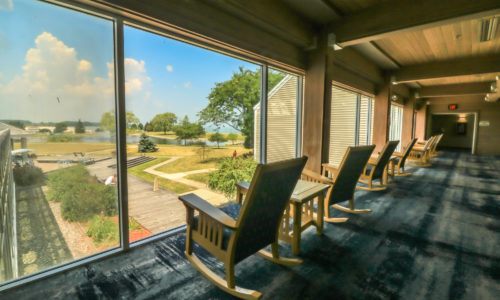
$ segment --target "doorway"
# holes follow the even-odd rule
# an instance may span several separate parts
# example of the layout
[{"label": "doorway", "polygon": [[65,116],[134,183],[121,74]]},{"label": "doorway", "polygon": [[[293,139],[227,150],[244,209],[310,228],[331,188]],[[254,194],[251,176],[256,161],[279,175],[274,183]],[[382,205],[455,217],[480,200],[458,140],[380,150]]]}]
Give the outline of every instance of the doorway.
[{"label": "doorway", "polygon": [[451,151],[466,151],[475,154],[477,130],[477,113],[473,112],[469,113],[442,113],[432,114],[428,135],[431,136],[444,133],[444,135],[438,146],[439,149],[445,149]]}]

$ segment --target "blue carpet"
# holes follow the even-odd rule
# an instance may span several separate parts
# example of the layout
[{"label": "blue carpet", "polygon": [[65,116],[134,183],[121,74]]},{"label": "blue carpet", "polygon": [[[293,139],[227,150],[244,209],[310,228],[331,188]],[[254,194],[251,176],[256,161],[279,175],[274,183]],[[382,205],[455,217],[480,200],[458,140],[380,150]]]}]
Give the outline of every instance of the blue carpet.
[{"label": "blue carpet", "polygon": [[[397,185],[380,192],[357,191],[355,195],[356,208],[372,208],[372,214],[354,215],[332,210],[333,216],[351,218],[346,223],[326,225],[323,235],[316,235],[315,230],[310,229],[303,233],[301,253],[304,263],[296,267],[285,267],[271,263],[255,255],[244,260],[236,266],[236,283],[245,288],[256,289],[264,294],[264,299],[498,299],[500,292],[500,158],[475,156],[449,152],[435,159],[432,167],[415,169],[413,176],[396,178]],[[179,234],[108,259],[58,275],[0,295],[3,299],[233,299],[199,274],[184,256],[185,234]],[[196,246],[195,251],[210,268],[223,275],[223,265]],[[291,257],[291,250],[288,244],[280,243],[281,255]]]}]

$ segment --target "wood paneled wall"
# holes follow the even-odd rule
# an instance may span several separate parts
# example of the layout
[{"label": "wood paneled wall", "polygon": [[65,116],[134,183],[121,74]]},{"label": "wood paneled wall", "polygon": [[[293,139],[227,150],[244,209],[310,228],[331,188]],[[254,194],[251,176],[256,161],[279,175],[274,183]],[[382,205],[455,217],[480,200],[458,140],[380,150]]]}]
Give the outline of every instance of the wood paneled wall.
[{"label": "wood paneled wall", "polygon": [[416,100],[412,92],[409,98],[406,102],[403,107],[403,113],[402,132],[401,145],[402,149],[404,148],[413,137],[414,114],[415,104]]},{"label": "wood paneled wall", "polygon": [[426,138],[426,113],[427,107],[425,104],[419,103],[417,105],[416,103],[416,107],[415,134],[415,138],[417,138],[419,142],[420,141],[424,141]]},{"label": "wood paneled wall", "polygon": [[479,126],[477,140],[476,153],[480,155],[500,155],[500,101],[492,103],[484,101],[484,96],[479,96],[469,95],[467,96],[448,98],[449,97],[438,98],[433,98],[428,107],[428,119],[430,114],[437,113],[444,113],[448,112],[448,105],[453,103],[458,105],[458,109],[454,112],[479,112],[479,121],[488,121],[490,126]]}]

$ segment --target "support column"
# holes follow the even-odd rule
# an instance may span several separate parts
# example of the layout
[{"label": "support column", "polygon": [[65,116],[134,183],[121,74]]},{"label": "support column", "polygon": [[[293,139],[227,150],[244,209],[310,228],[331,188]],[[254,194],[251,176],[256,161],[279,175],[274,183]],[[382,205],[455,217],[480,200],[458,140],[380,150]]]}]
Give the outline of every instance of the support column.
[{"label": "support column", "polygon": [[425,139],[426,121],[427,123],[426,117],[426,113],[427,107],[424,102],[417,102],[416,105],[416,110],[415,131],[415,138],[416,138],[420,141],[424,141]]},{"label": "support column", "polygon": [[303,143],[302,147],[304,155],[308,156],[308,160],[305,168],[317,172],[321,171],[322,156],[324,108],[325,90],[326,68],[327,48],[326,35],[322,34],[318,39],[317,47],[309,53],[306,71],[304,96],[303,117]]},{"label": "support column", "polygon": [[27,138],[23,137],[22,139],[21,137],[21,149],[27,149]]},{"label": "support column", "polygon": [[416,99],[414,92],[410,92],[410,96],[404,105],[403,110],[402,134],[401,143],[401,151],[413,137],[414,116],[415,104]]},{"label": "support column", "polygon": [[380,152],[387,141],[388,141],[390,124],[390,106],[391,88],[391,84],[389,78],[386,78],[384,84],[380,87],[379,91],[375,97],[374,102],[375,106],[374,110],[373,131],[373,137],[372,141],[376,146],[374,153]]}]

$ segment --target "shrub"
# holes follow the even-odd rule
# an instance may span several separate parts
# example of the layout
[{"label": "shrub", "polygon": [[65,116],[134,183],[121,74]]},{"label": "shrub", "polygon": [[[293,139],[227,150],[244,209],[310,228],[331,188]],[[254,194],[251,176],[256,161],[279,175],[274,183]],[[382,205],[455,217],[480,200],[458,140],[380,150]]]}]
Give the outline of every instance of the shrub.
[{"label": "shrub", "polygon": [[49,133],[49,134],[53,132],[51,130],[46,128],[41,128],[43,129],[39,129],[39,133]]},{"label": "shrub", "polygon": [[[95,215],[90,222],[86,232],[87,236],[92,237],[96,244],[100,244],[105,243],[114,244],[119,242],[119,230],[118,223],[110,218],[105,216],[101,214],[102,215]],[[142,229],[142,228],[133,218],[129,217],[129,231],[131,232]]]},{"label": "shrub", "polygon": [[22,186],[26,186],[38,184],[42,184],[46,180],[45,175],[41,169],[37,167],[30,165],[26,165],[14,168],[13,173],[14,180],[17,185]]},{"label": "shrub", "polygon": [[50,142],[69,142],[77,140],[81,139],[79,138],[81,137],[61,134],[56,134],[54,135],[50,135],[47,137],[47,141]]},{"label": "shrub", "polygon": [[99,127],[95,129],[96,134],[98,132],[103,132],[103,129]]},{"label": "shrub", "polygon": [[210,173],[208,182],[208,186],[212,189],[214,189],[224,193],[228,197],[234,196],[236,192],[236,183],[243,181],[251,181],[253,175],[257,164],[253,159],[247,159],[239,158],[241,159],[225,158],[221,162],[217,171]]},{"label": "shrub", "polygon": [[92,219],[86,232],[88,236],[93,238],[95,244],[100,244],[104,242],[114,243],[119,241],[119,235],[118,224],[111,219],[107,218],[103,215],[95,215]]},{"label": "shrub", "polygon": [[144,153],[147,152],[154,152],[158,151],[157,145],[153,143],[146,134],[143,134],[140,136],[140,140],[138,146],[138,152]]},{"label": "shrub", "polygon": [[67,130],[67,126],[68,127],[66,123],[65,122],[55,123],[54,133],[61,133]]},{"label": "shrub", "polygon": [[50,174],[47,183],[50,189],[47,193],[47,198],[52,201],[61,202],[61,214],[64,219],[71,221],[87,221],[95,215],[102,213],[107,216],[115,215],[117,212],[117,197],[115,188],[112,186],[107,186],[98,182],[95,177],[90,176],[86,168],[82,165],[77,165],[71,167],[55,171]]}]

